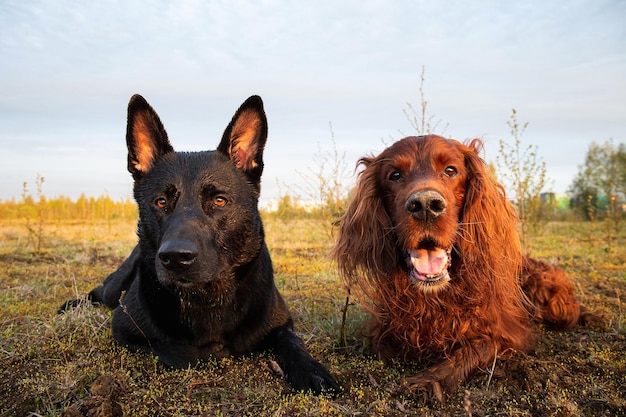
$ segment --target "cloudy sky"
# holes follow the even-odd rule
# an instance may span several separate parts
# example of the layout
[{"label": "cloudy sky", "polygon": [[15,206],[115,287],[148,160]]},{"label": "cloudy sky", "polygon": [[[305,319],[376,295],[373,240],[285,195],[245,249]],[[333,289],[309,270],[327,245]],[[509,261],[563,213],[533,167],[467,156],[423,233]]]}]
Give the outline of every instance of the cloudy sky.
[{"label": "cloudy sky", "polygon": [[109,194],[113,198],[131,197],[131,176],[126,170],[125,121],[128,98],[140,92],[158,112],[177,151],[214,149],[236,108],[252,93],[263,96],[270,125],[262,197],[267,202],[282,193],[304,192],[306,178],[318,168],[317,150],[345,152],[350,171],[359,156],[380,151],[392,141],[414,132],[403,111],[409,102],[419,108],[420,75],[425,68],[424,89],[430,115],[441,122],[445,135],[461,139],[481,136],[486,142],[486,160],[495,162],[499,140],[513,141],[507,124],[513,107],[528,126],[521,140],[536,146],[548,169],[553,191],[566,192],[591,142],[626,142],[626,1],[583,0],[477,1],[451,0],[267,1],[213,0],[131,1],[1,0],[0,5],[0,199],[19,198],[26,180],[32,192],[37,173],[45,177],[44,192],[48,197]]}]

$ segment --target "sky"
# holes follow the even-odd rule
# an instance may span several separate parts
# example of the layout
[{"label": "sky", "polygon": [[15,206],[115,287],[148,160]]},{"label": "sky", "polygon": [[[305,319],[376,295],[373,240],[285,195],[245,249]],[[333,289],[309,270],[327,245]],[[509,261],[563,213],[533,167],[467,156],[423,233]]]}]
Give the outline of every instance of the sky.
[{"label": "sky", "polygon": [[110,195],[113,199],[132,198],[132,179],[126,168],[126,106],[132,94],[141,93],[159,114],[177,151],[214,150],[237,107],[251,94],[263,97],[269,125],[261,199],[263,205],[285,194],[310,198],[309,184],[323,165],[320,161],[337,151],[347,167],[343,182],[348,187],[355,183],[354,164],[362,155],[377,154],[394,141],[416,133],[405,113],[410,105],[419,110],[421,74],[428,115],[439,124],[435,132],[461,140],[480,136],[485,142],[487,162],[496,162],[500,139],[512,145],[513,140],[508,123],[514,108],[520,123],[529,123],[521,138],[523,146],[536,146],[539,157],[546,163],[550,191],[564,194],[573,180],[591,142],[626,142],[626,1],[576,0],[483,1],[367,0],[270,1],[216,0],[128,1],[0,0],[0,200],[20,199],[25,181],[34,195],[37,175],[44,177],[43,192],[48,198]]}]

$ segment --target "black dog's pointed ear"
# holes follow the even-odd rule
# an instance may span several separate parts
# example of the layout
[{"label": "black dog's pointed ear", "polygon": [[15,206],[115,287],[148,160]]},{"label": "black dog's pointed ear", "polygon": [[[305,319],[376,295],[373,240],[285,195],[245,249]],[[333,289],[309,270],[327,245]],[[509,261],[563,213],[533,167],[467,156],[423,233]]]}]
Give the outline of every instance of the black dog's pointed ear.
[{"label": "black dog's pointed ear", "polygon": [[135,181],[141,179],[152,167],[157,158],[169,152],[173,152],[173,148],[168,139],[166,131],[157,114],[142,96],[136,94],[129,100],[128,111],[127,132],[126,136],[128,151],[128,169]]},{"label": "black dog's pointed ear", "polygon": [[251,96],[240,106],[224,133],[217,150],[227,156],[233,161],[237,168],[243,171],[258,188],[258,186],[263,169],[263,163],[262,156],[267,137],[268,128],[262,100],[259,96]]}]

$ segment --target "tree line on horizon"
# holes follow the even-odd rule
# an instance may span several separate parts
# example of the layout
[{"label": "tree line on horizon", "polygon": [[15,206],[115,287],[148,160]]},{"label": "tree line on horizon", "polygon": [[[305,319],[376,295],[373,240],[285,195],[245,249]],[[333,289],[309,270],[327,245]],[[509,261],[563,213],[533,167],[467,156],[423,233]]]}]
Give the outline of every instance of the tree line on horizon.
[{"label": "tree line on horizon", "polygon": [[[626,210],[626,143],[615,144],[611,138],[603,143],[591,142],[584,161],[567,192],[567,198],[559,198],[546,189],[548,182],[546,166],[536,146],[523,144],[521,138],[529,123],[520,123],[514,108],[507,125],[511,128],[512,144],[501,139],[497,166],[490,164],[490,168],[507,189],[507,198],[513,201],[518,211],[523,241],[528,233],[548,220],[607,220],[617,229]],[[343,180],[349,171],[344,154],[338,151],[331,123],[329,124],[331,136],[331,146],[322,148],[318,142],[318,150],[312,156],[313,167],[308,166],[306,172],[297,172],[305,184],[298,190],[287,184],[288,193],[281,193],[270,209],[260,210],[266,215],[279,218],[322,218],[329,229],[334,225],[347,205],[353,191]],[[43,193],[44,176],[37,174],[35,185],[35,197],[29,192],[27,182],[23,183],[22,198],[18,201],[0,201],[0,219],[25,219],[27,224],[35,219],[41,225],[43,221],[64,220],[94,220],[137,219],[136,203],[129,199],[115,201],[107,195],[96,197],[80,196],[76,201],[63,196],[48,200]],[[403,112],[411,126],[414,134],[422,135],[438,133],[443,137],[449,125],[429,113],[424,87],[426,67],[422,67],[419,88],[419,106],[414,106],[409,102]],[[300,201],[307,201],[306,206]]]},{"label": "tree line on horizon", "polygon": [[[544,220],[602,220],[610,217],[617,219],[624,217],[626,210],[626,143],[615,144],[611,139],[603,143],[591,142],[583,164],[574,178],[565,196],[557,196],[553,193],[535,189],[530,198],[525,201],[524,205],[537,204],[538,216]],[[128,198],[116,200],[106,195],[97,197],[82,195],[76,199],[64,196],[47,198],[43,191],[44,177],[38,175],[35,182],[36,190],[34,197],[28,190],[28,184],[24,182],[22,195],[19,200],[0,200],[0,219],[9,220],[37,219],[48,222],[62,220],[107,220],[124,219],[133,220],[137,218],[136,202]],[[329,174],[319,170],[308,181],[309,187],[304,192],[308,195],[304,199],[297,195],[298,190],[283,194],[270,207],[260,210],[269,216],[288,219],[301,218],[325,218],[332,222],[334,218],[338,218],[351,197],[351,190],[347,188],[335,178],[327,178],[328,175],[336,175],[339,169],[335,166]],[[334,164],[339,165],[345,162],[335,157]],[[315,190],[318,195],[313,196],[311,190]],[[301,204],[305,200],[314,204]],[[317,184],[317,188],[311,184]]]}]

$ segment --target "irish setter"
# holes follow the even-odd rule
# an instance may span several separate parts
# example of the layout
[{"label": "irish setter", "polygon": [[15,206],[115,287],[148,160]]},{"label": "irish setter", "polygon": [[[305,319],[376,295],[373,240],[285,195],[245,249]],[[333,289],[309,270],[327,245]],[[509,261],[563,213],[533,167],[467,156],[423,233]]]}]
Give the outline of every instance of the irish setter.
[{"label": "irish setter", "polygon": [[340,223],[339,234],[333,255],[348,286],[374,315],[368,334],[374,352],[383,358],[418,361],[425,369],[404,380],[409,388],[424,395],[429,400],[444,401],[473,371],[490,366],[498,355],[511,350],[524,351],[532,345],[532,321],[541,321],[554,328],[564,329],[575,325],[584,310],[575,297],[573,287],[560,269],[522,255],[518,237],[516,210],[506,199],[503,187],[498,183],[481,158],[482,142],[476,139],[467,144],[437,136],[404,137],[378,155],[359,159],[364,168],[359,176],[356,192]]}]

